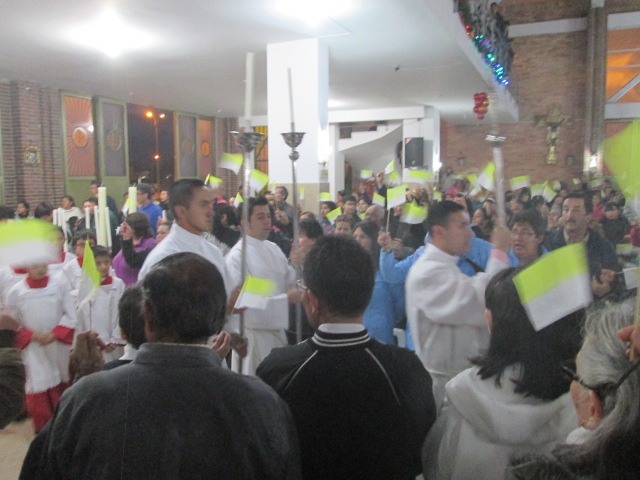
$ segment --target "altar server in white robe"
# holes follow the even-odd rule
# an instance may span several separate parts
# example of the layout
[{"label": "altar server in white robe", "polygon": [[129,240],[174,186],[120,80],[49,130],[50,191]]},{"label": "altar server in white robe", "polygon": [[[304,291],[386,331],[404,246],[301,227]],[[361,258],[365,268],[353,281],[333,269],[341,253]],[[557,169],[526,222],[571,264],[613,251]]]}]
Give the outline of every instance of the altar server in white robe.
[{"label": "altar server in white robe", "polygon": [[69,291],[69,286],[59,277],[48,277],[47,272],[47,264],[27,267],[28,276],[12,287],[6,298],[7,313],[19,322],[20,327],[16,335],[16,346],[21,352],[22,359],[27,371],[26,392],[26,404],[27,412],[34,422],[36,432],[42,429],[52,415],[62,393],[70,384],[69,365],[69,355],[77,320],[76,313]]},{"label": "altar server in white robe", "polygon": [[118,309],[119,301],[125,289],[125,285],[122,280],[109,274],[111,266],[111,259],[108,251],[105,247],[97,246],[92,249],[98,271],[101,277],[101,284],[81,302],[77,312],[78,319],[77,334],[92,331],[97,333],[105,363],[119,358],[123,355],[125,342],[120,333]]},{"label": "altar server in white robe", "polygon": [[[267,199],[262,197],[248,199],[248,221],[241,220],[247,236],[246,274],[258,278],[270,280],[275,283],[275,291],[273,296],[269,297],[266,310],[248,308],[244,313],[245,328],[244,332],[248,342],[248,353],[242,364],[242,374],[254,375],[257,367],[273,348],[286,346],[285,328],[288,328],[288,304],[301,301],[301,293],[296,287],[295,272],[278,246],[267,239],[271,230],[271,217]],[[231,284],[236,286],[241,284],[242,255],[242,241],[238,241],[225,258]],[[233,368],[237,371],[237,356],[234,351]],[[233,315],[233,320],[238,322],[238,315]]]}]

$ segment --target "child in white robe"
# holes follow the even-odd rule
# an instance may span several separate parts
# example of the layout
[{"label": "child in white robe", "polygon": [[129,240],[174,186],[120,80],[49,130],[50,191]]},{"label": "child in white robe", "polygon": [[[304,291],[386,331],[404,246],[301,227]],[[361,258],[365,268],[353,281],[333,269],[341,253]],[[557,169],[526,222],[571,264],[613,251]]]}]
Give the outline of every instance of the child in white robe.
[{"label": "child in white robe", "polygon": [[48,272],[49,276],[53,276],[62,274],[64,267],[69,263],[76,259],[78,257],[73,253],[63,251],[66,243],[64,232],[61,227],[57,227],[59,233],[58,242],[60,254],[60,257],[58,261],[49,264]]},{"label": "child in white robe", "polygon": [[91,289],[88,279],[82,269],[85,245],[87,239],[91,247],[96,246],[96,238],[94,233],[87,230],[76,233],[73,238],[72,245],[74,252],[77,257],[74,261],[66,263],[62,269],[62,275],[69,284],[74,305],[77,308],[80,303]]},{"label": "child in white robe", "polygon": [[0,269],[0,314],[4,312],[7,294],[11,288],[22,280],[27,277],[27,269],[13,266],[5,266]]},{"label": "child in white robe", "polygon": [[105,247],[97,246],[92,249],[98,271],[101,277],[101,284],[95,290],[93,294],[88,294],[80,303],[77,314],[78,322],[77,333],[92,331],[98,333],[98,342],[101,348],[104,361],[109,362],[119,358],[123,355],[125,342],[121,336],[118,320],[118,303],[125,289],[125,284],[121,279],[110,275],[111,259],[108,251]]},{"label": "child in white robe", "polygon": [[47,264],[27,267],[28,275],[25,279],[14,285],[8,293],[6,301],[7,313],[19,322],[20,326],[16,336],[16,346],[21,352],[22,359],[27,371],[27,377],[25,389],[27,414],[33,419],[36,432],[42,429],[51,417],[62,393],[69,385],[69,354],[76,324],[76,312],[70,297],[68,285],[59,277],[47,277]]}]

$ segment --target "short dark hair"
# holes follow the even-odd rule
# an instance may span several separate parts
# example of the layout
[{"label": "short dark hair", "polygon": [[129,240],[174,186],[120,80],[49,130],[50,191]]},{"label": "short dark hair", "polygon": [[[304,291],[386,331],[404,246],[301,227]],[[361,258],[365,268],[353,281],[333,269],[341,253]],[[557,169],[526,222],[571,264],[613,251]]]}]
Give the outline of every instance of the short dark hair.
[{"label": "short dark hair", "polygon": [[343,200],[343,204],[349,201],[351,201],[355,203],[357,203],[356,199],[354,195],[347,195],[349,196],[344,196],[342,200]]},{"label": "short dark hair", "polygon": [[[267,198],[263,196],[257,197],[251,197],[246,201],[248,202],[247,207],[248,207],[247,212],[248,217],[251,218],[252,212],[253,214],[254,207],[259,206],[269,206],[271,214],[271,207]],[[242,213],[242,209],[239,209],[240,217]]]},{"label": "short dark hair", "polygon": [[279,185],[281,186],[276,187],[276,189],[279,188],[282,190],[282,195],[285,200],[288,198],[288,190],[285,186]]},{"label": "short dark hair", "polygon": [[30,209],[30,205],[26,200],[22,199],[18,201],[17,204],[23,204],[23,205],[27,211],[28,210]]},{"label": "short dark hair", "polygon": [[337,207],[336,203],[332,201],[323,201],[320,206],[327,205],[330,210],[331,211],[335,210]]},{"label": "short dark hair", "polygon": [[133,285],[125,290],[119,301],[118,307],[119,319],[119,325],[127,340],[134,348],[139,349],[142,344],[146,342],[144,330],[144,319],[142,311],[143,289],[138,285]]},{"label": "short dark hair", "polygon": [[166,341],[174,343],[191,343],[203,341],[208,337],[219,332],[225,320],[227,296],[223,279],[219,271],[213,264],[197,254],[186,252],[181,252],[166,257],[155,265],[145,277],[142,283],[145,303],[145,318],[159,341]]},{"label": "short dark hair", "polygon": [[204,188],[205,186],[204,182],[200,179],[188,178],[185,179],[181,179],[175,182],[171,187],[169,191],[169,209],[172,215],[177,219],[175,211],[175,206],[182,206],[188,209],[194,196],[194,190],[197,188]]},{"label": "short dark hair", "polygon": [[323,236],[323,232],[322,228],[317,221],[313,220],[301,220],[299,223],[299,232],[304,234],[310,239],[315,239],[319,238]]},{"label": "short dark hair", "polygon": [[44,201],[44,202],[39,203],[36,207],[34,211],[34,218],[41,218],[43,217],[52,215],[54,210],[53,205],[49,202]]},{"label": "short dark hair", "polygon": [[90,230],[82,230],[75,233],[72,238],[72,242],[71,244],[74,248],[80,240],[93,240],[95,243],[97,240],[96,236],[94,232]]},{"label": "short dark hair", "polygon": [[620,206],[615,202],[610,201],[606,203],[604,210],[606,213],[606,211],[610,211],[620,209]]},{"label": "short dark hair", "polygon": [[587,214],[592,213],[593,209],[592,195],[586,195],[582,192],[572,192],[567,194],[563,201],[563,205],[566,200],[571,199],[582,199],[584,202],[585,210]]},{"label": "short dark hair", "polygon": [[139,212],[135,212],[128,214],[125,221],[131,228],[136,238],[153,238],[153,231],[152,231],[149,219],[145,213]]},{"label": "short dark hair", "polygon": [[515,382],[515,392],[524,396],[532,396],[545,400],[554,400],[568,391],[570,382],[564,375],[561,367],[564,362],[573,360],[579,351],[581,343],[581,331],[585,315],[584,310],[579,310],[568,315],[537,332],[533,327],[521,302],[512,278],[523,268],[509,268],[497,273],[490,281],[485,291],[486,308],[492,313],[491,337],[487,354],[472,361],[480,367],[478,374],[482,379],[495,377],[496,386],[500,387],[502,374],[508,366],[520,364],[521,368],[517,378],[509,378],[508,382]]},{"label": "short dark hair", "polygon": [[446,200],[439,202],[430,209],[428,215],[427,220],[428,230],[431,235],[434,226],[439,226],[446,227],[448,223],[450,215],[458,211],[468,211],[465,207],[452,201]]},{"label": "short dark hair", "polygon": [[66,195],[62,196],[63,199],[66,198],[70,201],[73,206],[75,206],[75,202],[73,197],[69,195]]},{"label": "short dark hair", "polygon": [[89,202],[94,204],[96,205],[100,204],[99,203],[98,199],[94,196],[93,196],[86,199],[85,202]]},{"label": "short dark hair", "polygon": [[109,251],[106,247],[98,245],[92,247],[92,250],[94,258],[103,257],[107,257],[111,258]]},{"label": "short dark hair", "polygon": [[101,185],[101,181],[100,183],[97,179],[95,179],[90,182],[90,185],[100,186]]},{"label": "short dark hair", "polygon": [[529,224],[532,228],[536,236],[544,236],[546,232],[546,221],[539,212],[535,209],[526,209],[514,215],[513,219],[511,221],[512,226],[518,223],[525,223]]},{"label": "short dark hair", "polygon": [[330,235],[319,238],[307,253],[304,264],[304,280],[307,287],[318,299],[321,304],[331,314],[349,316],[361,315],[368,306],[373,291],[375,270],[371,256],[350,236]]},{"label": "short dark hair", "polygon": [[152,186],[146,183],[139,183],[137,187],[137,191],[147,195],[148,198],[151,199],[152,193]]}]

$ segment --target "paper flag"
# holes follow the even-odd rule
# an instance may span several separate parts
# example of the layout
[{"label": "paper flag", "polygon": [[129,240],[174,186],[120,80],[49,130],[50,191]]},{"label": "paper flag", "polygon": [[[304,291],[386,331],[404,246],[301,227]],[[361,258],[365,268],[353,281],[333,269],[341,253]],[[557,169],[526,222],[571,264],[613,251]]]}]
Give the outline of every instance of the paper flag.
[{"label": "paper flag", "polygon": [[390,184],[395,185],[400,182],[400,176],[398,172],[396,171],[394,171],[390,173],[387,179],[387,183]]},{"label": "paper flag", "polygon": [[270,297],[273,296],[276,288],[276,284],[270,280],[253,277],[249,274],[245,280],[235,305],[235,308],[253,308],[262,310],[266,309]]},{"label": "paper flag", "polygon": [[530,185],[530,177],[527,175],[523,175],[525,176],[521,176],[515,177],[510,179],[510,184],[511,190],[517,190],[523,188],[529,187]]},{"label": "paper flag", "polygon": [[373,177],[373,170],[364,170],[364,169],[360,171],[360,178],[365,180],[370,178]]},{"label": "paper flag", "polygon": [[495,165],[493,162],[489,162],[478,177],[477,184],[486,189],[493,192],[494,187],[495,169]]},{"label": "paper flag", "polygon": [[342,209],[339,207],[327,213],[326,218],[332,223],[334,223],[336,218],[340,215],[342,214]]},{"label": "paper flag", "polygon": [[333,199],[330,193],[328,192],[321,192],[319,196],[319,200],[322,202],[327,201],[333,201]]},{"label": "paper flag", "polygon": [[635,119],[628,127],[604,141],[604,158],[605,162],[611,171],[617,183],[624,194],[628,198],[635,197],[640,194],[640,119]]},{"label": "paper flag", "polygon": [[395,169],[394,160],[391,160],[387,166],[385,168],[385,174],[390,174],[395,171]]},{"label": "paper flag", "polygon": [[433,195],[433,200],[438,201],[442,201],[442,193],[438,191],[434,191],[432,197]]},{"label": "paper flag", "polygon": [[[592,300],[592,295],[589,270],[584,243],[569,245],[555,250],[544,256],[516,275],[513,280],[524,308],[535,330],[538,331],[556,321],[573,312],[590,304]],[[562,268],[557,267],[562,264]]]},{"label": "paper flag", "polygon": [[227,169],[233,171],[236,175],[240,171],[243,162],[243,158],[242,154],[232,154],[226,152],[222,154],[220,162],[219,167]]},{"label": "paper flag", "polygon": [[426,219],[428,211],[426,207],[421,207],[413,202],[409,203],[405,203],[403,206],[403,210],[400,219],[401,222],[411,224],[417,224],[421,223]]},{"label": "paper flag", "polygon": [[543,197],[547,203],[552,201],[556,196],[557,195],[555,190],[547,183],[549,182],[545,182],[543,185],[543,189],[542,194]]},{"label": "paper flag", "polygon": [[385,197],[379,194],[374,192],[373,195],[372,202],[374,205],[378,205],[384,208],[385,206],[385,201],[386,203]]},{"label": "paper flag", "polygon": [[82,263],[82,270],[86,275],[90,282],[92,289],[96,289],[100,285],[101,281],[101,276],[97,268],[95,258],[88,239],[84,241],[85,243],[84,253]]},{"label": "paper flag", "polygon": [[243,198],[239,191],[236,195],[234,203],[234,205],[237,205],[244,202]]},{"label": "paper flag", "polygon": [[267,186],[268,180],[268,175],[254,168],[250,173],[250,177],[249,182],[250,187],[259,192],[259,191],[263,189],[266,184]]},{"label": "paper flag", "polygon": [[406,201],[406,189],[405,185],[401,185],[394,188],[387,188],[387,207],[390,209],[398,205],[403,205]]},{"label": "paper flag", "polygon": [[0,223],[0,266],[12,265],[20,267],[38,264],[46,264],[58,261],[60,255],[58,246],[59,230],[51,223],[38,219],[25,219],[18,221],[11,221],[4,223]]},{"label": "paper flag", "polygon": [[403,183],[416,183],[421,185],[426,186],[430,180],[432,180],[434,176],[433,173],[427,171],[417,170],[404,169],[403,174]]},{"label": "paper flag", "polygon": [[299,190],[299,196],[300,200],[304,200],[305,193],[305,189],[304,187],[300,187]]}]

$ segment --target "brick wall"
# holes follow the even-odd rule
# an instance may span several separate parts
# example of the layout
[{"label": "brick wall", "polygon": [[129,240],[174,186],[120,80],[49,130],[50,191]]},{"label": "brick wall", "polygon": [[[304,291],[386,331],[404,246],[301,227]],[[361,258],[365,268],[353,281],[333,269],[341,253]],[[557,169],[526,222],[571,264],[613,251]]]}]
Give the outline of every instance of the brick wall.
[{"label": "brick wall", "polygon": [[[28,200],[33,209],[40,201],[50,201],[56,203],[64,193],[64,179],[62,167],[63,157],[60,119],[61,111],[58,90],[27,82],[18,81],[0,85],[0,107],[2,111],[2,130],[5,200],[6,205],[14,205],[20,199]],[[24,155],[26,147],[37,147],[40,152],[40,162],[35,165],[26,164]]]},{"label": "brick wall", "polygon": [[[534,182],[557,179],[570,182],[572,178],[581,175],[584,130],[586,75],[586,53],[587,46],[586,31],[562,34],[521,37],[513,39],[513,48],[516,53],[513,68],[520,82],[519,104],[520,108],[520,122],[500,125],[500,133],[506,137],[504,149],[505,177],[509,178],[521,175],[530,175]],[[457,173],[465,169],[457,165],[457,158],[465,157],[467,161],[466,171],[481,169],[492,157],[491,149],[484,139],[490,130],[489,116],[472,126],[458,126],[442,122],[441,148],[444,166],[452,166]],[[559,105],[563,113],[573,117],[572,123],[561,128],[557,148],[558,164],[548,166],[545,161],[548,148],[546,144],[547,129],[535,126],[534,115],[546,114],[553,105]],[[565,165],[565,159],[570,154],[574,156],[574,164],[570,166]]]}]

